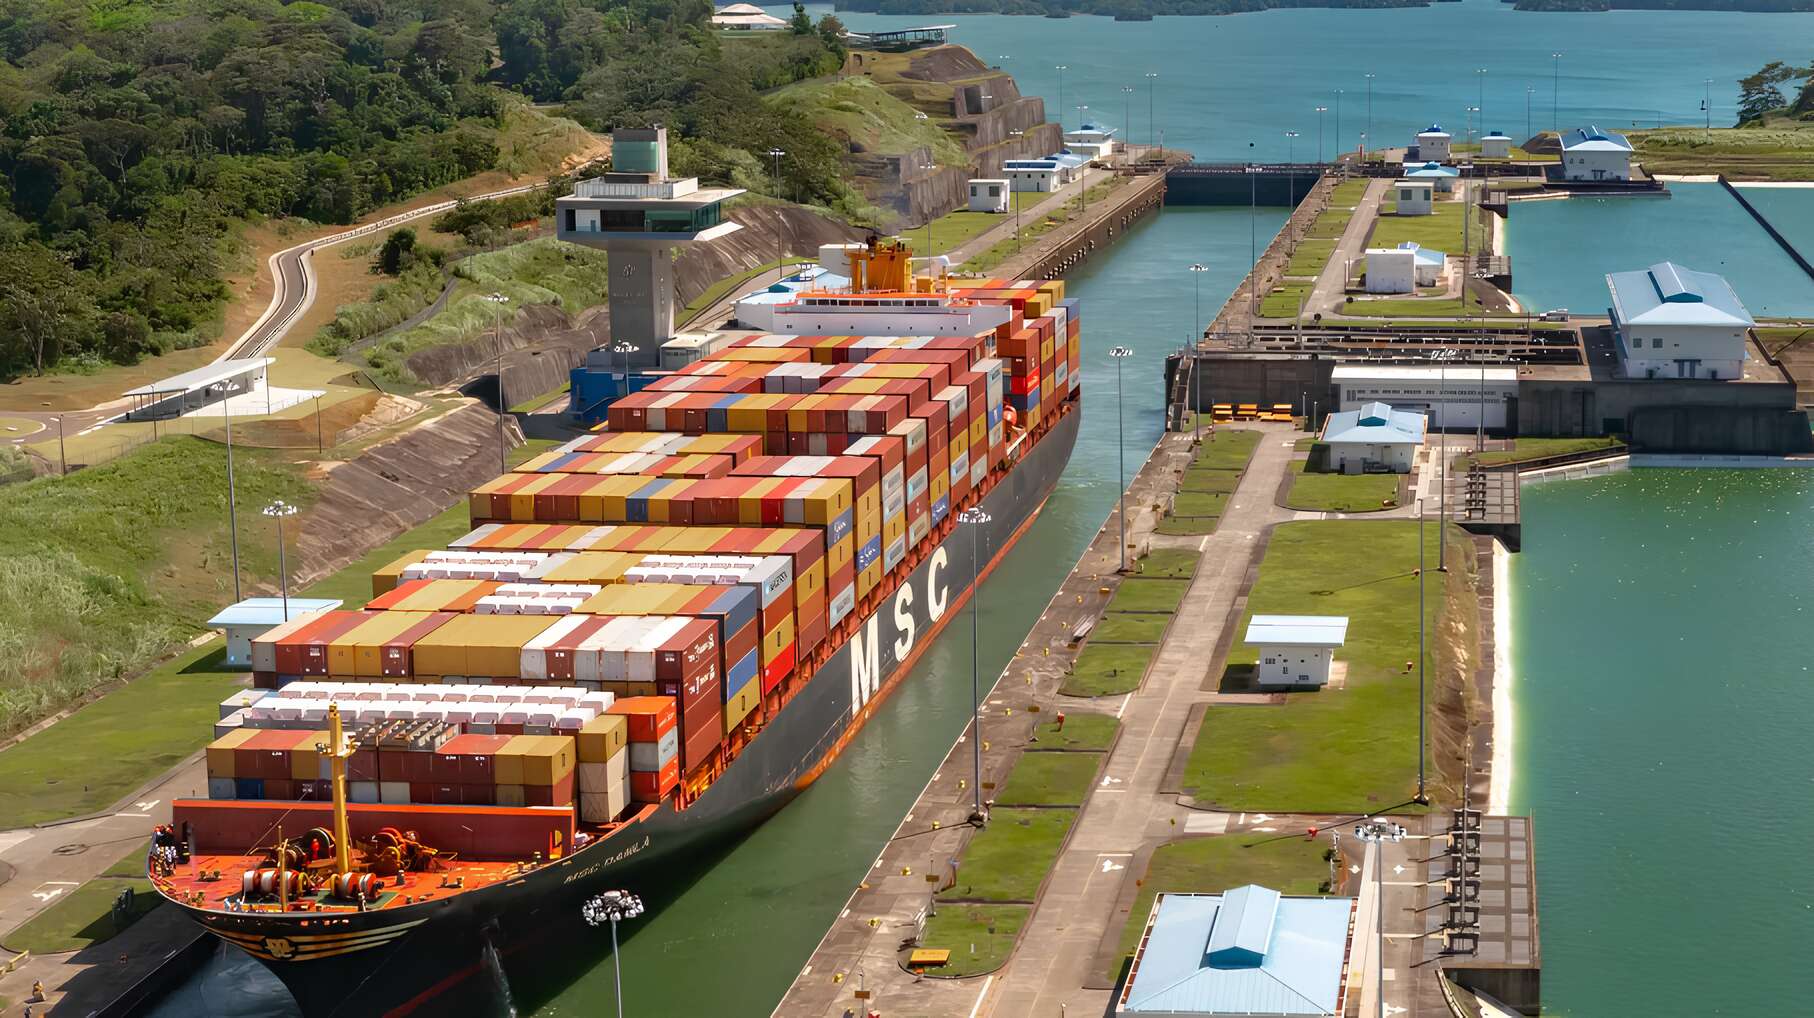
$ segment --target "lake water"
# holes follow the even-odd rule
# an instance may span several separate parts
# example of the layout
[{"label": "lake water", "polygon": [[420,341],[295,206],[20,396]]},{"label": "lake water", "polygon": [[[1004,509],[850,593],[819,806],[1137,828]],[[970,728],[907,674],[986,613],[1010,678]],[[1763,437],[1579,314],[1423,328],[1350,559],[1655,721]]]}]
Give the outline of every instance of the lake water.
[{"label": "lake water", "polygon": [[1805,258],[1814,264],[1814,187],[1761,187],[1738,185],[1744,196],[1798,251]]},{"label": "lake water", "polygon": [[1806,952],[1814,937],[1814,887],[1805,858],[1814,830],[1805,724],[1814,713],[1814,603],[1809,597],[1814,568],[1814,470],[1640,470],[1599,479],[1527,486],[1523,497],[1524,551],[1512,557],[1517,775],[1512,808],[1535,816],[1546,1015],[1752,1015],[1805,1013]]},{"label": "lake water", "polygon": [[[1605,274],[1641,268],[1666,259],[1725,276],[1751,313],[1756,317],[1814,314],[1814,282],[1720,185],[1708,183],[1670,183],[1670,197],[1620,197],[1512,202],[1507,223],[1507,252],[1511,257],[1514,293],[1525,306],[1537,311],[1565,307],[1577,313],[1604,315],[1609,302]],[[1814,190],[1756,189],[1745,192],[1785,234],[1814,235]]]}]

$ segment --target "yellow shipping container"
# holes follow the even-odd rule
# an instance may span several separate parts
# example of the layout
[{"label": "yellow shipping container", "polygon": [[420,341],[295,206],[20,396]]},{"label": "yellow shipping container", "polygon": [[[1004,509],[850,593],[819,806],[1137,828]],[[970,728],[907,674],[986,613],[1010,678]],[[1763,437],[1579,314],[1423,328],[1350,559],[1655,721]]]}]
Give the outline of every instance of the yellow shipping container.
[{"label": "yellow shipping container", "polygon": [[418,677],[460,676],[465,677],[512,678],[519,674],[521,647],[558,620],[557,616],[463,615],[451,620],[416,642],[412,650],[413,672]]},{"label": "yellow shipping container", "polygon": [[493,757],[493,770],[494,784],[500,786],[508,785],[519,786],[524,785],[524,752],[535,745],[540,736],[516,736],[496,750]]},{"label": "yellow shipping container", "polygon": [[856,589],[859,597],[865,596],[875,589],[880,583],[883,577],[883,561],[879,558],[867,568],[859,571],[857,576]]},{"label": "yellow shipping container", "polygon": [[328,740],[325,733],[319,733],[317,738],[300,740],[290,751],[291,773],[292,780],[305,781],[319,780],[323,777],[322,766],[322,758],[328,747]]},{"label": "yellow shipping container", "polygon": [[766,665],[783,652],[794,642],[795,632],[794,615],[790,612],[783,615],[780,620],[762,637],[760,659]]},{"label": "yellow shipping container", "polygon": [[723,718],[725,731],[727,735],[734,731],[752,712],[760,698],[760,681],[745,682],[744,687],[725,704]]},{"label": "yellow shipping container", "polygon": [[206,748],[206,774],[212,778],[235,778],[235,748],[257,734],[259,730],[241,728],[215,740]]},{"label": "yellow shipping container", "polygon": [[[383,678],[383,647],[432,614],[424,612],[388,611],[379,618],[359,626],[351,634],[354,638],[354,659],[352,676],[360,678]],[[334,663],[333,651],[340,646],[337,640],[330,652],[330,674],[343,674],[331,671]]]},{"label": "yellow shipping container", "polygon": [[600,714],[584,724],[576,738],[576,753],[579,761],[588,763],[607,762],[618,753],[623,751],[627,744],[627,718],[622,715]]},{"label": "yellow shipping container", "polygon": [[379,597],[393,589],[401,582],[401,575],[404,569],[427,558],[432,549],[417,549],[404,554],[376,571],[372,575],[372,597]]},{"label": "yellow shipping container", "polygon": [[535,494],[563,480],[565,475],[555,474],[547,474],[539,476],[511,493],[509,497],[511,520],[519,522],[535,522]]},{"label": "yellow shipping container", "polygon": [[851,563],[855,550],[854,535],[847,534],[843,538],[829,546],[824,562],[827,576],[836,574],[845,566]]}]

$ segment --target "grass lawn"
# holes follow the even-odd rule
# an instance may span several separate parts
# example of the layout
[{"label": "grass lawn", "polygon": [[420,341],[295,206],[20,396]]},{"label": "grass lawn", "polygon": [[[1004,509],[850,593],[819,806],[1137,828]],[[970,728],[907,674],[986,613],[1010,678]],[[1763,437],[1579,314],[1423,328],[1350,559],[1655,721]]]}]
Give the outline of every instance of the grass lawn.
[{"label": "grass lawn", "polygon": [[182,655],[85,706],[52,727],[0,753],[0,813],[10,826],[21,826],[104,810],[156,774],[173,766],[210,740],[220,700],[246,685],[243,671],[217,671],[226,646],[219,639]]},{"label": "grass lawn", "polygon": [[1091,712],[1078,712],[1067,715],[1061,732],[1056,720],[1042,723],[1036,728],[1039,748],[1045,750],[1106,751],[1113,742],[1119,723],[1113,716]]},{"label": "grass lawn", "polygon": [[1342,305],[1340,311],[1342,315],[1375,318],[1443,318],[1458,319],[1468,315],[1477,318],[1525,318],[1523,313],[1485,310],[1477,300],[1470,300],[1465,306],[1459,298],[1389,298],[1355,299]]},{"label": "grass lawn", "polygon": [[[1462,231],[1463,203],[1456,200],[1434,202],[1432,214],[1417,216],[1397,216],[1395,203],[1383,203],[1374,225],[1368,247],[1391,248],[1407,241],[1413,241],[1424,247],[1459,256],[1464,250]],[[1477,253],[1485,250],[1486,230],[1476,214],[1472,223],[1473,242],[1471,250]]]},{"label": "grass lawn", "polygon": [[1714,128],[1710,133],[1701,127],[1683,126],[1628,132],[1627,136],[1635,148],[1635,157],[1650,173],[1677,174],[1702,174],[1723,173],[1735,179],[1814,180],[1814,132],[1808,123],[1785,115],[1771,115],[1762,126],[1739,128]]},{"label": "grass lawn", "polygon": [[1287,507],[1298,510],[1354,513],[1380,511],[1395,506],[1400,476],[1396,474],[1361,474],[1357,475],[1306,472],[1307,460],[1292,464],[1293,478],[1286,500]]},{"label": "grass lawn", "polygon": [[[1080,697],[1114,695],[1129,692],[1138,687],[1151,660],[1158,650],[1156,644],[1099,643],[1091,639],[1083,648],[1061,688],[1062,694]],[[1169,621],[1170,615],[1160,616]]]},{"label": "grass lawn", "polygon": [[[1244,614],[1342,615],[1351,619],[1346,644],[1336,655],[1348,664],[1345,688],[1291,693],[1283,706],[1212,707],[1208,711],[1187,766],[1183,786],[1196,797],[1224,809],[1343,813],[1396,807],[1414,794],[1418,737],[1416,677],[1402,666],[1417,657],[1417,523],[1398,519],[1285,522],[1274,529]],[[1437,633],[1445,597],[1438,581],[1426,600],[1428,629]],[[1255,649],[1238,644],[1229,651],[1229,665],[1252,665]],[[1427,560],[1435,574],[1437,524],[1429,524]],[[1452,560],[1471,562],[1469,553],[1459,550]]]},{"label": "grass lawn", "polygon": [[1004,783],[994,793],[994,801],[1011,806],[1080,806],[1092,787],[1101,757],[1100,753],[1030,751],[1022,754]]},{"label": "grass lawn", "polygon": [[[718,280],[687,303],[676,317],[684,324],[733,291],[776,271],[778,262],[770,261],[755,269]],[[815,258],[788,256],[779,263],[788,266],[816,263]]]},{"label": "grass lawn", "polygon": [[926,969],[928,973],[949,977],[961,977],[985,974],[997,970],[1005,964],[1031,911],[1029,905],[945,904],[927,919],[920,943],[922,948],[950,950],[950,957],[945,965]]},{"label": "grass lawn", "polygon": [[1217,893],[1250,883],[1260,884],[1288,895],[1315,895],[1329,876],[1329,864],[1322,858],[1327,845],[1302,838],[1263,833],[1185,839],[1166,843],[1153,851],[1136,900],[1125,920],[1116,972],[1132,955],[1159,892]]},{"label": "grass lawn", "polygon": [[1286,276],[1313,278],[1319,275],[1328,262],[1337,245],[1339,238],[1308,237],[1300,242],[1294,251],[1285,271]]},{"label": "grass lawn", "polygon": [[565,382],[553,390],[516,404],[510,408],[510,413],[533,413],[544,407],[570,392],[571,382]]},{"label": "grass lawn", "polygon": [[1180,516],[1192,517],[1211,516],[1219,516],[1223,514],[1229,495],[1225,492],[1187,491],[1179,492],[1174,498],[1173,513]]},{"label": "grass lawn", "polygon": [[1472,458],[1483,464],[1502,464],[1609,448],[1623,448],[1623,443],[1613,437],[1593,437],[1589,438],[1519,438],[1514,441],[1514,449],[1489,451],[1477,454]]},{"label": "grass lawn", "polygon": [[1332,191],[1330,201],[1331,206],[1352,206],[1358,203],[1364,198],[1368,181],[1364,179],[1352,179],[1344,182],[1336,186]]},{"label": "grass lawn", "polygon": [[1237,488],[1241,476],[1240,472],[1232,470],[1210,469],[1189,469],[1184,472],[1180,482],[1180,492],[1188,492],[1230,494]]},{"label": "grass lawn", "polygon": [[1163,578],[1188,579],[1193,577],[1199,558],[1196,552],[1182,549],[1155,549],[1135,563],[1135,572],[1148,578]]},{"label": "grass lawn", "polygon": [[939,900],[974,900],[1030,903],[1034,898],[1077,814],[1073,809],[1023,809],[1003,808],[992,811],[986,828],[972,835],[961,856],[954,886],[940,893]]},{"label": "grass lawn", "polygon": [[1261,433],[1257,430],[1222,428],[1217,430],[1194,451],[1191,469],[1216,469],[1239,470],[1244,469],[1260,439]]},{"label": "grass lawn", "polygon": [[[1352,208],[1342,207],[1343,203],[1333,201],[1331,206],[1319,214],[1307,230],[1305,236],[1306,240],[1312,239],[1337,240],[1344,233],[1353,216]],[[1356,197],[1348,206],[1360,200]]]},{"label": "grass lawn", "polygon": [[1310,280],[1299,282],[1288,282],[1274,288],[1260,300],[1259,316],[1266,318],[1294,319],[1298,316],[1300,308],[1308,300],[1314,285]]},{"label": "grass lawn", "polygon": [[[108,940],[161,904],[161,899],[144,873],[145,849],[139,844],[105,873],[67,893],[7,936],[5,945],[12,950],[44,954],[71,952]],[[129,887],[134,891],[133,903],[124,923],[116,926],[112,913],[113,904],[120,892]]]},{"label": "grass lawn", "polygon": [[1132,643],[1153,644],[1159,642],[1173,615],[1161,613],[1106,612],[1090,631],[1088,639],[1093,643]]},{"label": "grass lawn", "polygon": [[916,255],[945,253],[970,241],[990,229],[1013,221],[1015,208],[1023,211],[1050,197],[1049,192],[1013,192],[1009,213],[974,212],[964,209],[956,210],[930,222],[930,251],[927,250],[929,230],[926,224],[902,232],[899,237],[913,246]]},{"label": "grass lawn", "polygon": [[1199,536],[1213,533],[1219,522],[1219,516],[1201,517],[1185,517],[1169,516],[1160,520],[1155,526],[1155,533],[1168,536]]},{"label": "grass lawn", "polygon": [[1814,328],[1795,326],[1775,326],[1771,327],[1759,327],[1754,330],[1762,346],[1773,356],[1777,355],[1790,348],[1814,342]]},{"label": "grass lawn", "polygon": [[1189,580],[1135,577],[1124,581],[1114,594],[1106,610],[1129,612],[1174,612],[1187,592],[1189,585]]}]

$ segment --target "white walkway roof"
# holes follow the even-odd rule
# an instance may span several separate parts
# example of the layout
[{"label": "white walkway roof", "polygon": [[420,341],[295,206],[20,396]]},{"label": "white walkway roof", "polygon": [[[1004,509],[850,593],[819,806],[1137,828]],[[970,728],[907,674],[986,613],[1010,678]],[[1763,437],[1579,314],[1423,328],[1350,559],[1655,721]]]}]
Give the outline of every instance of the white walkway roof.
[{"label": "white walkway roof", "polygon": [[122,395],[128,396],[145,396],[192,392],[231,378],[267,369],[274,362],[274,358],[258,358],[232,359],[220,361],[129,390]]}]

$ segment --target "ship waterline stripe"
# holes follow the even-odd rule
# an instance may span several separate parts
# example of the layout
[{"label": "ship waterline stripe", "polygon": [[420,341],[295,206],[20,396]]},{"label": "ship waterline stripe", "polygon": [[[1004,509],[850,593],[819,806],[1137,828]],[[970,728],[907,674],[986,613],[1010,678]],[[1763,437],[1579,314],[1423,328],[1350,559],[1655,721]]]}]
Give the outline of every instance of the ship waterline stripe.
[{"label": "ship waterline stripe", "polygon": [[339,942],[387,934],[396,934],[427,922],[427,917],[378,928],[326,934],[273,934],[223,929],[205,924],[211,933],[224,937],[238,939],[248,938],[262,941],[266,936],[279,935],[294,943]]}]

